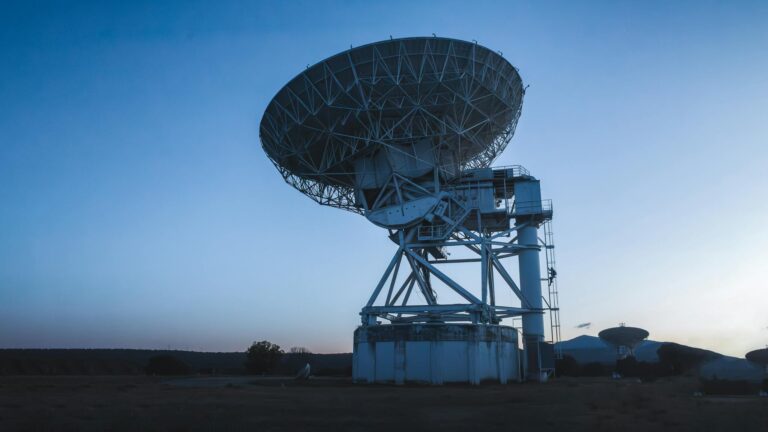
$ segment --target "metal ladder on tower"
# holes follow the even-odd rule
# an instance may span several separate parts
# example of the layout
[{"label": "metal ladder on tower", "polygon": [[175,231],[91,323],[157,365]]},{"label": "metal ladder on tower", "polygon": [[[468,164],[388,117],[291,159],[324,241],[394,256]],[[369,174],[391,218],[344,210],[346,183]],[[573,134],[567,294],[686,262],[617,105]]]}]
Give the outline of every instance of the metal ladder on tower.
[{"label": "metal ladder on tower", "polygon": [[550,324],[551,330],[551,342],[555,347],[555,355],[557,359],[562,359],[561,336],[561,328],[559,312],[559,305],[556,264],[555,249],[551,222],[548,218],[543,225],[544,238],[540,240],[545,251],[546,265],[546,278],[542,278],[542,281],[547,283],[547,287],[548,299],[544,299],[549,309]]}]

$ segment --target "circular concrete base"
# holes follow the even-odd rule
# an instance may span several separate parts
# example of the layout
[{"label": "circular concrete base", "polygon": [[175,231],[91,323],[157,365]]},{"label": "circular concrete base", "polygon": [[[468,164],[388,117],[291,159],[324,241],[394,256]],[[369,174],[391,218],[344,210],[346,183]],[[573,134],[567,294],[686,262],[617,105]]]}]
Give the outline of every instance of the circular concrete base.
[{"label": "circular concrete base", "polygon": [[391,383],[402,384],[408,382],[439,384],[448,383],[461,383],[478,384],[483,381],[504,382],[521,380],[521,362],[517,331],[511,327],[496,325],[430,323],[426,324],[395,324],[362,326],[357,328],[354,334],[353,363],[353,378],[356,383]]}]

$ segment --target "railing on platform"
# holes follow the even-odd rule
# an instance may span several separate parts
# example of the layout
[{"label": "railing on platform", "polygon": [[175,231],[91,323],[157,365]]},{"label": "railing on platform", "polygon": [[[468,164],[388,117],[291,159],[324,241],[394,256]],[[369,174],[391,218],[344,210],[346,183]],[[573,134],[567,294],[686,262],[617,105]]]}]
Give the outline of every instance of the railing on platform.
[{"label": "railing on platform", "polygon": [[507,166],[503,166],[493,167],[494,172],[510,170],[510,168],[513,172],[513,177],[530,176],[530,172],[524,167],[520,165],[511,165]]},{"label": "railing on platform", "polygon": [[542,215],[547,219],[551,218],[553,212],[552,199],[545,199],[547,200],[536,201],[514,202],[510,210],[510,215],[516,216]]}]

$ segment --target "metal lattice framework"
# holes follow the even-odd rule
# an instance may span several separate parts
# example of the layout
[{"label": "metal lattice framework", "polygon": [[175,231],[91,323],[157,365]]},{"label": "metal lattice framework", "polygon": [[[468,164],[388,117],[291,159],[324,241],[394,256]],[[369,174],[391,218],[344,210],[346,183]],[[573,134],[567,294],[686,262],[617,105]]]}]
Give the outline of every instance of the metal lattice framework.
[{"label": "metal lattice framework", "polygon": [[477,44],[458,40],[434,37],[395,39],[354,48],[331,57],[308,68],[283,87],[267,107],[260,126],[260,135],[264,150],[288,183],[319,203],[361,213],[366,212],[356,200],[355,160],[378,151],[401,152],[405,145],[426,140],[432,147],[432,154],[438,155],[437,168],[446,178],[466,169],[487,167],[503,151],[513,134],[521,111],[524,90],[519,72],[499,54]]}]

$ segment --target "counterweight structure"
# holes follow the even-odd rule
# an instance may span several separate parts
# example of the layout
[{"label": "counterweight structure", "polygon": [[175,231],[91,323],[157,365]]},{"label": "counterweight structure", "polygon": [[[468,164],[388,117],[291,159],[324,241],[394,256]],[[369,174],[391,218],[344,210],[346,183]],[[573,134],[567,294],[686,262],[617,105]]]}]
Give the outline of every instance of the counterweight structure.
[{"label": "counterweight structure", "polygon": [[[271,101],[262,119],[260,132],[263,148],[287,182],[319,203],[356,212],[387,231],[397,249],[361,312],[361,326],[355,331],[354,379],[361,382],[397,381],[467,382],[545,379],[554,367],[552,344],[545,342],[544,312],[551,312],[551,343],[560,338],[551,230],[541,240],[538,229],[552,219],[552,202],[542,200],[539,181],[521,166],[490,168],[491,162],[503,151],[513,134],[521,111],[524,89],[518,71],[499,54],[472,42],[434,37],[389,40],[351,49],[315,64],[289,82]],[[472,284],[460,283],[444,269],[459,264],[475,265],[478,277]],[[503,319],[522,318],[522,341],[518,340],[518,330],[501,324]],[[510,291],[519,302],[504,305],[496,301],[501,289]],[[505,264],[516,257],[518,282]],[[469,250],[469,258],[451,258],[451,250]],[[543,275],[540,250],[548,250]],[[549,287],[546,298],[542,292],[542,281]]]}]

